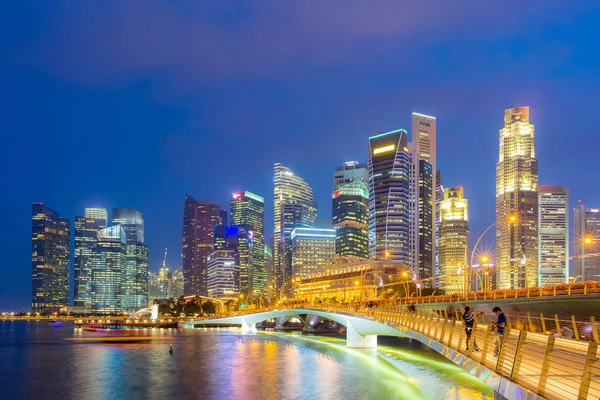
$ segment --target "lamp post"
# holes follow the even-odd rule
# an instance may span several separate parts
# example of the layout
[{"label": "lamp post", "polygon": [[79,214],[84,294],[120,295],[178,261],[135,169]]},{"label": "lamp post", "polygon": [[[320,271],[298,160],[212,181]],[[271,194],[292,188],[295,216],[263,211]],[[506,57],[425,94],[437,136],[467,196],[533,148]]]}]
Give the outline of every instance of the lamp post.
[{"label": "lamp post", "polygon": [[[483,232],[479,237],[471,253],[469,268],[468,275],[468,290],[470,290],[472,284],[472,280],[473,264],[475,253],[478,246],[483,237],[492,227],[496,226],[496,222],[486,228]],[[513,214],[508,217],[507,222],[512,225],[516,224],[518,220],[517,216]],[[511,228],[511,243],[512,241],[512,230]],[[512,259],[512,253],[511,256]],[[512,247],[511,250],[512,252]]]},{"label": "lamp post", "polygon": [[[585,256],[586,252],[585,251],[585,247],[589,247],[593,245],[594,240],[594,236],[589,234],[585,235],[582,241],[583,243],[584,249],[583,253],[584,255]],[[584,283],[587,279],[586,274],[585,268],[586,270],[586,260],[584,256],[582,262],[581,274],[581,278]]]}]

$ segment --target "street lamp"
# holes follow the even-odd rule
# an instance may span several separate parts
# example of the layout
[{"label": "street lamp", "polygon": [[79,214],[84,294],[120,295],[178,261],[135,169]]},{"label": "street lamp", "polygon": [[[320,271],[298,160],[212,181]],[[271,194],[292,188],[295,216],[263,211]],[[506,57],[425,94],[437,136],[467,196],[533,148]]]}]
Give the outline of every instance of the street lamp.
[{"label": "street lamp", "polygon": [[[480,242],[483,237],[490,229],[496,225],[496,222],[486,228],[483,232],[479,237],[472,251],[471,255],[469,268],[468,275],[468,290],[470,290],[472,283],[472,272],[474,257],[477,248]],[[513,214],[507,218],[508,223],[512,225],[516,224],[518,221],[517,215]]]}]

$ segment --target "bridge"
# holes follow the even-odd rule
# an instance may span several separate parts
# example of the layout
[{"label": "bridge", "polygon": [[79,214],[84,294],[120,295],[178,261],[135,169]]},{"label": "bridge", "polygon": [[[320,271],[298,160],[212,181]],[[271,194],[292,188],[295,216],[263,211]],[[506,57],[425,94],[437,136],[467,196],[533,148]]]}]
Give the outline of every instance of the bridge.
[{"label": "bridge", "polygon": [[[319,308],[294,308],[240,315],[231,317],[187,322],[184,328],[194,328],[209,325],[241,325],[244,332],[251,332],[256,329],[256,323],[272,318],[287,317],[302,317],[306,320],[310,316],[330,319],[347,327],[347,345],[353,347],[375,347],[379,335],[413,338],[423,343],[465,369],[495,390],[499,398],[536,400],[541,399],[571,400],[600,399],[600,360],[597,353],[598,337],[594,334],[594,340],[585,341],[508,327],[505,331],[503,343],[495,357],[497,336],[490,328],[490,324],[476,323],[467,349],[465,330],[461,320],[430,310],[418,309],[411,311],[409,307],[394,305],[377,307],[373,310],[351,307],[347,305],[332,304]],[[473,351],[476,342],[482,351]]]},{"label": "bridge", "polygon": [[[377,343],[377,336],[388,336],[407,337],[406,333],[402,331],[400,326],[394,327],[367,319],[361,316],[355,316],[343,313],[337,313],[315,309],[292,308],[283,310],[276,310],[223,318],[209,319],[187,322],[184,324],[184,328],[191,328],[210,325],[216,326],[229,325],[240,325],[243,332],[249,332],[256,331],[256,324],[268,320],[282,318],[297,318],[303,321],[306,325],[319,321],[323,318],[336,322],[346,327],[347,343],[347,347],[376,347]],[[320,317],[315,319],[311,317]]]}]

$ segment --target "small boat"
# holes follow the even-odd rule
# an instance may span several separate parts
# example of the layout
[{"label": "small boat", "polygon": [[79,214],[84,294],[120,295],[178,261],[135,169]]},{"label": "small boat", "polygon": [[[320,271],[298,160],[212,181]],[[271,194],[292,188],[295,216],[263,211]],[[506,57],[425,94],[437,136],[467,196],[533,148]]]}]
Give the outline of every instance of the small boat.
[{"label": "small boat", "polygon": [[124,329],[116,328],[99,328],[85,326],[81,329],[87,332],[105,333],[112,334],[127,334],[138,333],[141,331],[138,329],[130,329],[122,328]]},{"label": "small boat", "polygon": [[65,338],[63,339],[68,341],[83,342],[119,343],[141,342],[156,341],[175,340],[179,339],[174,337],[168,336],[110,336],[108,337],[79,337]]},{"label": "small boat", "polygon": [[59,327],[63,325],[63,321],[57,320],[55,321],[48,322],[50,323],[48,324],[55,327]]}]

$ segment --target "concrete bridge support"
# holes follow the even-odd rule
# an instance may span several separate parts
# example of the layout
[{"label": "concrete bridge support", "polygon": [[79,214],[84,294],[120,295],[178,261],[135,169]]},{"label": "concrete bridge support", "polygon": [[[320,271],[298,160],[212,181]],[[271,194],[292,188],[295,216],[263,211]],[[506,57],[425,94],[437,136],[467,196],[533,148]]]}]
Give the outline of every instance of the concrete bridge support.
[{"label": "concrete bridge support", "polygon": [[373,348],[377,347],[377,335],[362,335],[357,331],[352,322],[348,320],[346,325],[347,343],[347,347],[362,348]]},{"label": "concrete bridge support", "polygon": [[242,321],[241,328],[243,333],[249,333],[256,332],[256,323],[249,323],[245,320],[247,319],[242,319]]}]

